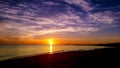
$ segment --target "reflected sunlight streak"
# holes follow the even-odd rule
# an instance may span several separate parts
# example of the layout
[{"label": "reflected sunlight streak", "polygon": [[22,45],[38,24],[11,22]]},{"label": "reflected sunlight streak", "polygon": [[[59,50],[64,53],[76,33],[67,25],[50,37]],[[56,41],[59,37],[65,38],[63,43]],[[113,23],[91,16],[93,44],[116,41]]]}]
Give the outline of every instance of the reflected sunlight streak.
[{"label": "reflected sunlight streak", "polygon": [[49,39],[50,49],[50,54],[53,54],[53,50],[52,46],[53,44],[53,40],[51,39]]},{"label": "reflected sunlight streak", "polygon": [[50,44],[50,54],[53,54],[52,48],[52,44]]}]

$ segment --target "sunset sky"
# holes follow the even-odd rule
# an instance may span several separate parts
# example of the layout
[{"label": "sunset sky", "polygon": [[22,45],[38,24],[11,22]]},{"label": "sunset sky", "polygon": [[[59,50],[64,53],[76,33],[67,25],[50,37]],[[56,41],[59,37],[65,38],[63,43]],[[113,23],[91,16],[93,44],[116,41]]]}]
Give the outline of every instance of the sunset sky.
[{"label": "sunset sky", "polygon": [[0,44],[44,44],[48,41],[45,40],[52,38],[54,40],[55,44],[90,44],[109,43],[120,42],[120,0],[0,0]]}]

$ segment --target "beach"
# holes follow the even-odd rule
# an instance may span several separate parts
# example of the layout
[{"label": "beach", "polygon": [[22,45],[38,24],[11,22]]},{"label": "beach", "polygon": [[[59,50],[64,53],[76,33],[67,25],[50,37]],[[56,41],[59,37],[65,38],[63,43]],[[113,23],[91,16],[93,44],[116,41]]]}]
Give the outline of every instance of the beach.
[{"label": "beach", "polygon": [[120,68],[120,0],[0,0],[0,68]]},{"label": "beach", "polygon": [[16,58],[3,61],[0,62],[0,67],[3,68],[9,68],[7,67],[12,68],[73,68],[88,67],[101,67],[101,68],[106,66],[107,67],[120,67],[119,62],[120,62],[120,58],[119,54],[120,52],[120,48],[116,47],[111,47],[113,48],[108,48],[100,49],[85,51],[73,51],[60,53],[50,54],[46,54],[33,56],[22,58],[23,57],[19,58]]}]

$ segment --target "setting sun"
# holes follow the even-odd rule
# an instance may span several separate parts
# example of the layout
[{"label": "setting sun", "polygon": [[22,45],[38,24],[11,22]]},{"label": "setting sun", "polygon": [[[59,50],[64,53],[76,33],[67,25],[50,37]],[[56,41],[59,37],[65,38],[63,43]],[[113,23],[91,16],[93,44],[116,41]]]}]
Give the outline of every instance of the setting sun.
[{"label": "setting sun", "polygon": [[49,44],[53,44],[53,39],[49,39]]}]

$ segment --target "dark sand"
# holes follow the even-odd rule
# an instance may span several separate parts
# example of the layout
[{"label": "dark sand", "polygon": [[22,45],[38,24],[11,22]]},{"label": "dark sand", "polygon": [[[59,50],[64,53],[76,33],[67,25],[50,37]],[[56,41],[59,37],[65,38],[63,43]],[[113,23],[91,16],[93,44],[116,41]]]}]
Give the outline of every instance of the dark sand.
[{"label": "dark sand", "polygon": [[0,64],[0,68],[82,68],[80,67],[85,68],[87,67],[92,68],[90,67],[94,68],[92,67],[99,68],[106,68],[104,67],[109,68],[109,67],[116,68],[120,68],[120,48],[118,47],[114,48],[107,48],[94,50],[86,51],[74,51],[62,53],[48,54],[34,56],[22,58],[17,58],[4,61],[1,61]]}]

